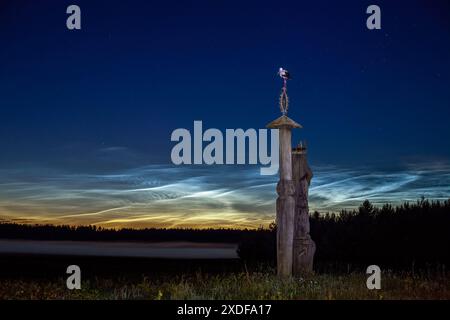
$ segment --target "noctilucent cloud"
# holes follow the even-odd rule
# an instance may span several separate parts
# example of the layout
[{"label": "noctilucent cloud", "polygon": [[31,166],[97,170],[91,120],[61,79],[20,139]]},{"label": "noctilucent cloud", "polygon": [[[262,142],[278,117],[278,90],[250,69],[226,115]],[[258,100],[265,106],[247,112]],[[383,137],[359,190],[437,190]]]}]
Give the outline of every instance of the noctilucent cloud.
[{"label": "noctilucent cloud", "polygon": [[[198,228],[217,227],[252,228],[267,225],[274,220],[277,176],[260,176],[259,168],[244,166],[200,166],[178,167],[170,165],[150,165],[142,167],[102,174],[88,173],[83,174],[39,168],[0,171],[0,198],[3,220],[24,223],[91,224],[107,227],[193,227]],[[401,169],[382,170],[371,167],[345,168],[334,166],[315,166],[315,174],[310,191],[310,209],[322,212],[336,212],[343,208],[353,209],[367,199],[378,205],[386,203],[399,204],[403,201],[415,201],[421,197],[443,200],[447,199],[450,192],[450,168],[446,165],[436,163],[423,167],[411,164]]]}]

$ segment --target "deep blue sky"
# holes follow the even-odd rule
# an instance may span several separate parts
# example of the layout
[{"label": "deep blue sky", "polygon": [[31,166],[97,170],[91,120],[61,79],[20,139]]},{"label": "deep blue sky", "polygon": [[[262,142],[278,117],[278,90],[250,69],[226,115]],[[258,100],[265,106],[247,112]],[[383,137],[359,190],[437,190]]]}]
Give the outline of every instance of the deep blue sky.
[{"label": "deep blue sky", "polygon": [[[304,129],[294,137],[309,140],[311,161],[318,163],[355,163],[392,162],[411,159],[448,159],[450,155],[449,103],[450,99],[450,7],[448,1],[376,1],[382,11],[382,30],[370,31],[365,28],[367,1],[286,1],[269,3],[240,1],[47,1],[43,4],[31,0],[0,5],[0,129],[1,163],[50,162],[66,167],[84,165],[83,158],[102,148],[123,147],[131,149],[141,161],[148,163],[170,162],[170,133],[177,127],[192,127],[193,120],[203,120],[205,127],[230,128],[261,128],[278,115],[277,102],[280,84],[275,72],[280,65],[288,68],[295,78],[289,84],[292,118],[303,124]],[[70,31],[65,28],[66,6],[73,3],[80,5],[82,12],[82,31]]]},{"label": "deep blue sky", "polygon": [[[204,128],[262,128],[280,114],[277,103],[281,82],[276,73],[280,66],[287,68],[295,78],[288,84],[291,103],[289,116],[305,127],[293,137],[308,140],[311,165],[328,165],[346,167],[372,166],[372,170],[420,162],[420,168],[436,168],[436,163],[448,165],[450,158],[450,4],[447,0],[419,1],[164,1],[30,1],[3,1],[0,5],[0,169],[4,178],[24,168],[34,168],[33,173],[9,179],[11,184],[38,182],[37,190],[50,181],[66,181],[67,194],[55,194],[65,188],[58,184],[44,195],[26,193],[22,187],[12,196],[7,193],[12,184],[4,187],[3,199],[20,203],[33,197],[45,202],[44,208],[55,208],[55,203],[64,197],[73,200],[75,187],[59,176],[61,170],[75,174],[115,172],[149,165],[170,163],[171,133],[176,128],[192,128],[194,120],[203,120]],[[423,194],[443,198],[447,191],[434,176],[412,194],[396,193],[399,201]],[[69,31],[66,27],[66,7],[78,3],[82,12],[82,31]],[[380,5],[382,14],[382,30],[369,31],[366,27],[366,7],[371,4]],[[406,175],[399,173],[395,180],[407,184],[416,179],[417,175],[408,171]],[[355,188],[356,195],[348,194],[346,199],[361,200],[361,190]],[[0,203],[0,209],[19,212],[7,203]],[[107,200],[95,210],[110,210]],[[436,172],[441,176],[449,168],[445,165]],[[338,193],[328,208],[338,203]],[[31,203],[27,212],[36,207],[37,203]],[[371,198],[385,200],[374,193]],[[79,189],[88,188],[85,180]],[[333,182],[332,174],[325,181]]]}]

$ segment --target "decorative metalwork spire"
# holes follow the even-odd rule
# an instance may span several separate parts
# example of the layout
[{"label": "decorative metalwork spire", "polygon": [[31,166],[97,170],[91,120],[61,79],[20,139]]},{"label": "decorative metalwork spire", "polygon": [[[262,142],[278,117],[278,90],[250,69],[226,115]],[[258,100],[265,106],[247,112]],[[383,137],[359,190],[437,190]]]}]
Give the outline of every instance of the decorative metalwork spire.
[{"label": "decorative metalwork spire", "polygon": [[280,110],[283,116],[287,115],[289,104],[289,99],[287,93],[287,80],[291,79],[290,75],[288,71],[280,67],[278,73],[278,74],[283,80],[283,85],[282,90],[280,96],[280,102],[279,100],[280,106]]}]

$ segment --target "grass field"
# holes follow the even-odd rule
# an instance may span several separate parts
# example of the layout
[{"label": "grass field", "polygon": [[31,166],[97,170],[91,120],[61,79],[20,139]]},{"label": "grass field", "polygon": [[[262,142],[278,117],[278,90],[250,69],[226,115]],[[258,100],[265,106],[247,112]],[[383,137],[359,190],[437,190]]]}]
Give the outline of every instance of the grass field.
[{"label": "grass field", "polygon": [[344,275],[316,275],[308,279],[278,279],[271,270],[264,272],[215,274],[215,275],[200,272],[189,275],[183,275],[159,277],[153,279],[146,277],[132,281],[124,279],[100,278],[83,281],[81,290],[67,290],[64,277],[56,280],[32,280],[28,279],[0,280],[0,299],[150,299],[154,300],[165,299],[325,299],[329,300],[338,299],[450,299],[450,285],[447,277],[443,275],[436,275],[432,276],[388,273],[382,275],[381,290],[368,290],[366,286],[366,274],[356,273]]}]

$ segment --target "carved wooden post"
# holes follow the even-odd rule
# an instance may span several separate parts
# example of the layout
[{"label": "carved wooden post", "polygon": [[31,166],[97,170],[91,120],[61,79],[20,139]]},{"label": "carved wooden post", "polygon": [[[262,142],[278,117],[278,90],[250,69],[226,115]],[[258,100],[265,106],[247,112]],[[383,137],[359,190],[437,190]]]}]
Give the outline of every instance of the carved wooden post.
[{"label": "carved wooden post", "polygon": [[268,124],[266,128],[279,129],[280,179],[277,185],[277,190],[278,196],[276,204],[277,242],[277,273],[281,276],[292,276],[293,256],[294,220],[295,201],[294,197],[295,189],[292,179],[291,132],[292,128],[300,128],[301,126],[283,114],[281,117]]},{"label": "carved wooden post", "polygon": [[313,273],[313,260],[316,247],[314,242],[310,236],[309,208],[308,207],[308,190],[313,174],[307,162],[306,153],[306,148],[301,144],[292,151],[293,180],[295,187],[295,197],[294,236],[293,271],[294,275],[305,275]]}]

